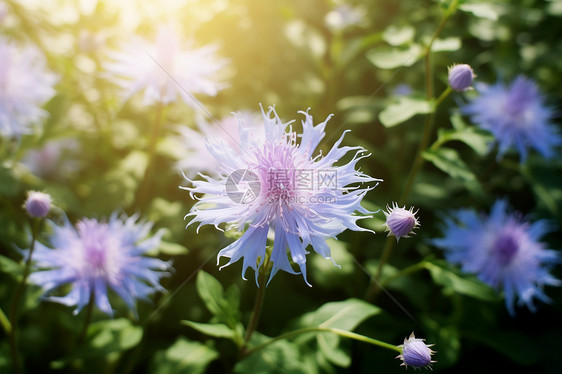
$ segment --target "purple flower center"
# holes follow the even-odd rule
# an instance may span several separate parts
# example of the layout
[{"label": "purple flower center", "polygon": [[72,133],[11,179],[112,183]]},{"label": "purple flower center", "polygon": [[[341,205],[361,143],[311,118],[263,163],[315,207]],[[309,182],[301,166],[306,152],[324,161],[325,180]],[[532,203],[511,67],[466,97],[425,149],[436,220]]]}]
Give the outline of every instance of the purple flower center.
[{"label": "purple flower center", "polygon": [[295,168],[293,160],[293,148],[290,146],[276,146],[266,147],[261,155],[258,156],[259,162],[260,179],[265,186],[264,190],[267,203],[274,205],[289,204],[294,200],[296,193],[294,186],[294,182]]},{"label": "purple flower center", "polygon": [[107,258],[106,252],[97,242],[95,244],[86,248],[85,259],[85,266],[87,266],[91,274],[97,276],[105,274],[106,270]]},{"label": "purple flower center", "polygon": [[494,244],[494,253],[497,260],[500,264],[505,265],[509,264],[518,252],[519,248],[518,242],[515,239],[512,234],[508,233],[504,233],[499,236],[496,240]]}]

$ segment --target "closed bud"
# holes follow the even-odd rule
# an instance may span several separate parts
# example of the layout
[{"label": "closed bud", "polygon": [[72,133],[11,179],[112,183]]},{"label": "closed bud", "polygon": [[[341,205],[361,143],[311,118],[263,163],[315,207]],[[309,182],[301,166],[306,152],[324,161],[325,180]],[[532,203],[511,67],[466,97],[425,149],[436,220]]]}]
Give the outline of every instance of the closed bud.
[{"label": "closed bud", "polygon": [[473,70],[469,65],[465,64],[457,64],[449,68],[448,80],[450,85],[453,90],[461,92],[470,89],[473,80],[475,76]]},{"label": "closed bud", "polygon": [[28,191],[28,197],[24,204],[25,209],[30,216],[36,218],[42,218],[46,217],[49,212],[51,208],[51,204],[52,200],[50,195],[41,192],[33,191]]}]

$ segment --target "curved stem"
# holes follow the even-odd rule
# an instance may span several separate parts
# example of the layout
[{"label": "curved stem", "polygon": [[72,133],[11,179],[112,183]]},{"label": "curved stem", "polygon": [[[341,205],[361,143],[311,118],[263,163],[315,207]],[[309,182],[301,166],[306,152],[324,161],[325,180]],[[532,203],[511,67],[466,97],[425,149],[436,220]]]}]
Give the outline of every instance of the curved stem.
[{"label": "curved stem", "polygon": [[[433,111],[426,116],[421,139],[412,165],[398,201],[398,205],[404,205],[410,194],[416,177],[424,162],[423,153],[427,148],[433,131],[434,118],[434,114],[440,104],[451,93],[451,88],[447,87],[443,93],[433,103]],[[426,91],[426,100],[433,101],[433,70],[431,64],[431,49],[434,42],[440,34],[451,15],[455,12],[458,4],[458,0],[453,0],[444,14],[437,28],[426,47],[424,52]],[[381,290],[378,286],[383,267],[390,257],[396,244],[395,240],[389,236],[386,240],[374,278],[371,283],[365,297],[366,301],[371,299]]]},{"label": "curved stem", "polygon": [[11,330],[9,335],[10,339],[10,349],[15,373],[20,373],[22,368],[19,358],[17,347],[17,327],[18,311],[21,300],[25,293],[26,286],[26,282],[30,272],[32,255],[33,253],[41,221],[41,219],[34,218],[32,224],[32,240],[31,242],[28,256],[25,262],[24,269],[21,281],[18,285],[10,311],[10,316]]},{"label": "curved stem", "polygon": [[317,327],[308,327],[288,332],[280,335],[270,340],[247,351],[246,356],[250,355],[276,342],[284,339],[288,339],[301,334],[313,332],[330,332],[346,338],[364,342],[401,353],[401,348],[391,344],[355,333],[335,328],[332,328],[319,326]]}]

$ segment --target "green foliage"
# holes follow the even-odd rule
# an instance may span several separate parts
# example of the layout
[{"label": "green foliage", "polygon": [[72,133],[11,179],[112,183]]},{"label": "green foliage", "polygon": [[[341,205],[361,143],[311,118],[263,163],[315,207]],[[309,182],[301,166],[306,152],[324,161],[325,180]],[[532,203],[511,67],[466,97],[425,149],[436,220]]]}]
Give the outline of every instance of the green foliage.
[{"label": "green foliage", "polygon": [[176,373],[192,373],[196,374],[205,373],[207,367],[211,362],[219,357],[219,353],[215,350],[201,343],[188,340],[184,338],[178,338],[168,349],[156,352],[151,363],[151,368],[150,372],[155,374]]}]

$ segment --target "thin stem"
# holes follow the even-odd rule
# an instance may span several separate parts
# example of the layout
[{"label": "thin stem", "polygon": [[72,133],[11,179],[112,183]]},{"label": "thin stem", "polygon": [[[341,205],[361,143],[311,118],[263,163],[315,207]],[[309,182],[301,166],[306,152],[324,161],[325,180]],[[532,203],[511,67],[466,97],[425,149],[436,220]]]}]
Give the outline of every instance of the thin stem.
[{"label": "thin stem", "polygon": [[148,154],[148,165],[143,179],[139,187],[138,198],[138,205],[141,209],[145,208],[149,198],[153,173],[154,171],[154,159],[156,146],[159,138],[163,120],[163,109],[164,105],[160,101],[157,103],[156,110],[155,121],[153,125],[150,140]]},{"label": "thin stem", "polygon": [[32,240],[31,242],[28,256],[25,262],[23,274],[21,281],[18,285],[10,311],[11,333],[9,334],[10,338],[10,349],[15,373],[20,373],[22,368],[19,358],[17,347],[17,327],[18,311],[21,300],[25,293],[27,279],[30,273],[31,261],[41,221],[41,219],[34,218],[31,225],[32,231]]},{"label": "thin stem", "polygon": [[83,343],[87,334],[87,331],[91,321],[95,304],[95,294],[93,288],[92,288],[90,292],[89,302],[88,302],[85,319],[83,327],[81,332],[77,340],[79,344]]},{"label": "thin stem", "polygon": [[401,353],[401,348],[391,344],[355,333],[335,328],[332,328],[319,326],[317,327],[308,327],[288,332],[280,335],[247,351],[246,356],[250,355],[276,342],[284,339],[288,339],[301,334],[313,332],[330,332],[346,338],[364,342]]},{"label": "thin stem", "polygon": [[[263,282],[259,282],[261,286],[259,286],[254,304],[250,321],[244,337],[245,344],[248,343],[259,322],[263,305],[264,296],[265,292],[265,285]],[[259,278],[262,278],[261,273]]]},{"label": "thin stem", "polygon": [[[404,186],[398,202],[399,205],[404,205],[410,194],[416,177],[424,162],[423,153],[427,148],[433,131],[434,118],[434,114],[441,103],[451,92],[451,88],[448,87],[433,104],[433,111],[426,116],[421,139],[411,168],[409,172]],[[426,99],[433,102],[433,72],[431,64],[431,49],[434,42],[440,34],[451,15],[453,15],[458,4],[458,0],[453,0],[444,14],[437,28],[426,47],[424,53],[426,88]],[[395,247],[396,243],[394,239],[389,236],[386,240],[381,257],[376,270],[374,279],[372,281],[366,294],[366,300],[369,300],[379,293],[378,286],[379,280],[384,266],[390,257]]]}]

